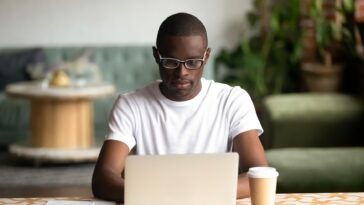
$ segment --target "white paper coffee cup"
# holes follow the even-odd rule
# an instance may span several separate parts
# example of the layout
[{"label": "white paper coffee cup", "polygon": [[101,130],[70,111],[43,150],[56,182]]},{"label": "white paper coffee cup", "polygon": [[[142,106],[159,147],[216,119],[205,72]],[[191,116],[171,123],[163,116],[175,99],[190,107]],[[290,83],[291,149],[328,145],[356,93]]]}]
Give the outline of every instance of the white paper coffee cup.
[{"label": "white paper coffee cup", "polygon": [[276,170],[275,168],[271,167],[251,167],[248,172],[250,191],[251,201],[252,205],[274,205],[275,201],[277,178],[279,174]]}]

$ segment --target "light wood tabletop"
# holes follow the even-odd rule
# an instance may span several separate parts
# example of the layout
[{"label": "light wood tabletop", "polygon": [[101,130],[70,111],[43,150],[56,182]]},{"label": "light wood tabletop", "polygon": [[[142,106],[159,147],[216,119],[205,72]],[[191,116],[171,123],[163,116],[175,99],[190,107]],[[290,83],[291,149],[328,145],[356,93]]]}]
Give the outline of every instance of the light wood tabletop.
[{"label": "light wood tabletop", "polygon": [[[359,193],[304,193],[282,194],[276,194],[276,205],[305,205],[309,204],[314,205],[364,205],[364,191]],[[64,197],[60,198],[0,198],[0,205],[11,204],[34,205],[42,205],[47,204],[48,201],[61,200],[67,200],[83,202],[90,202],[91,205],[93,201],[94,202],[101,201],[97,199],[77,197]],[[250,205],[250,198],[243,199],[237,200],[237,205]]]}]

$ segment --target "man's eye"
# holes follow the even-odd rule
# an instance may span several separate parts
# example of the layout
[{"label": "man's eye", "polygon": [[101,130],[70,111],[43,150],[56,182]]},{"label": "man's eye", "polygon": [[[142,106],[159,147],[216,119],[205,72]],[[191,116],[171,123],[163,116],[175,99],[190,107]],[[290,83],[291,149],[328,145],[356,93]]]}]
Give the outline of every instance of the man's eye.
[{"label": "man's eye", "polygon": [[192,60],[188,60],[186,63],[191,66],[197,66],[201,65],[201,60],[193,59]]},{"label": "man's eye", "polygon": [[172,67],[177,65],[179,63],[175,60],[171,59],[166,59],[162,60],[162,65],[167,66],[172,66]]}]

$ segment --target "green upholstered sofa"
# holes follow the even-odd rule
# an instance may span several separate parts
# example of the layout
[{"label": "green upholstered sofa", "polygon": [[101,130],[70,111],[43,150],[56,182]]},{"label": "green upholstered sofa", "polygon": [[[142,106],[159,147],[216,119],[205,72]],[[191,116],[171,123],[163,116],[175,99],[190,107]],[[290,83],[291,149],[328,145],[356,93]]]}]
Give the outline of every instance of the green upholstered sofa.
[{"label": "green upholstered sofa", "polygon": [[288,94],[286,95],[276,95],[268,97],[264,100],[264,106],[262,117],[262,122],[265,132],[262,137],[262,141],[265,147],[268,160],[271,166],[276,167],[280,174],[277,187],[277,192],[349,192],[364,191],[364,107],[363,100],[356,97],[340,94]]},{"label": "green upholstered sofa", "polygon": [[[127,46],[81,47],[50,47],[31,49],[0,49],[0,85],[4,85],[8,78],[13,78],[18,81],[22,79],[26,80],[26,77],[13,77],[17,73],[24,76],[24,70],[27,65],[26,61],[33,62],[35,57],[33,52],[42,52],[42,60],[45,64],[50,65],[72,60],[80,56],[86,49],[89,54],[93,62],[97,64],[100,69],[103,80],[114,84],[117,90],[116,94],[110,97],[96,100],[94,104],[94,129],[95,137],[102,139],[105,133],[108,114],[118,93],[130,91],[143,86],[155,80],[159,79],[159,74],[156,63],[152,55],[152,46]],[[29,102],[23,99],[9,98],[2,89],[0,92],[0,146],[24,140],[30,136],[29,115]],[[207,63],[204,72],[204,76],[209,79],[213,79],[213,62],[212,60]]]}]

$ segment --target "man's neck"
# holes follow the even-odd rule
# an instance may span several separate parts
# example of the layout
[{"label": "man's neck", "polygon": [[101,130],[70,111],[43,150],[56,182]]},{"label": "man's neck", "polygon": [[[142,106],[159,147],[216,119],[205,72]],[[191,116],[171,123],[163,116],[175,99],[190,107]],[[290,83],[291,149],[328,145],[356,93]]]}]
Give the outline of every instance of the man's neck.
[{"label": "man's neck", "polygon": [[170,100],[175,101],[186,101],[190,100],[194,98],[200,93],[202,89],[202,86],[201,79],[196,86],[191,92],[184,95],[181,92],[181,95],[180,95],[172,90],[168,90],[163,84],[163,82],[162,81],[159,85],[160,92],[163,93],[161,94]]}]

